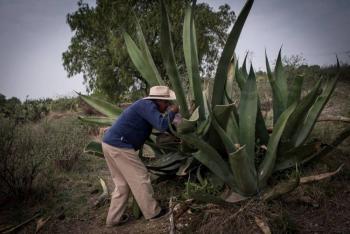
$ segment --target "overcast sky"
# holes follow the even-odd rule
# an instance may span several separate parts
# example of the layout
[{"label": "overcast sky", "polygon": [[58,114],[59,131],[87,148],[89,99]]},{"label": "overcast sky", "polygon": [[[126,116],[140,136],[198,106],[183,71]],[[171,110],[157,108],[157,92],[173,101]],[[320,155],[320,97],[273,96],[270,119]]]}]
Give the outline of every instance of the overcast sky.
[{"label": "overcast sky", "polygon": [[[28,94],[29,99],[49,97],[72,96],[73,90],[85,92],[85,88],[82,83],[83,79],[79,76],[72,79],[67,79],[67,74],[62,65],[62,54],[68,47],[72,34],[66,22],[66,14],[75,11],[77,7],[76,0],[0,0],[0,92],[8,98],[14,96],[24,100]],[[335,54],[338,54],[341,61],[350,63],[350,0],[256,0],[242,33],[237,49],[237,53],[241,58],[247,50],[252,52],[250,59],[256,69],[264,69],[264,52],[266,47],[271,62],[276,58],[279,48],[283,45],[283,55],[302,54],[309,64],[327,65],[335,63]],[[219,1],[203,1],[214,7],[226,2],[238,14],[245,1],[241,0],[233,0],[227,1],[221,0]],[[84,1],[94,4],[94,0]]]}]

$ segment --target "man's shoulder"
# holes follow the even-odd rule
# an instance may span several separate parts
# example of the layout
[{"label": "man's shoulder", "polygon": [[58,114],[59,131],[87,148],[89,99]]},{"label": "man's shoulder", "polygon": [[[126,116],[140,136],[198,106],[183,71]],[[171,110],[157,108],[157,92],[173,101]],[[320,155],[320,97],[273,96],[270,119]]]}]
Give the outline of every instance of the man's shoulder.
[{"label": "man's shoulder", "polygon": [[149,99],[140,99],[136,101],[136,103],[135,101],[133,105],[135,108],[139,107],[152,106],[156,104],[151,100]]}]

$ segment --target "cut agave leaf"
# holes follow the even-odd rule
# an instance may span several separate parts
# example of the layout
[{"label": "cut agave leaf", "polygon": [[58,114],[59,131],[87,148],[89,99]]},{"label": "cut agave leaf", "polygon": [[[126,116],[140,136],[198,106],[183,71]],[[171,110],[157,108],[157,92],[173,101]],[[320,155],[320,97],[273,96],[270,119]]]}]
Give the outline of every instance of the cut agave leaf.
[{"label": "cut agave leaf", "polygon": [[295,102],[293,105],[292,105],[283,112],[276,124],[274,128],[274,130],[269,140],[265,157],[259,168],[259,174],[258,172],[259,182],[259,187],[266,185],[266,183],[268,179],[272,173],[275,165],[278,145],[280,141],[281,136],[288,120],[290,116],[293,112],[295,110],[296,104]]},{"label": "cut agave leaf", "polygon": [[234,92],[234,88],[235,82],[234,84],[236,67],[237,62],[235,54],[229,65],[229,68],[227,76],[227,80],[225,86],[225,95],[229,103],[233,103]]},{"label": "cut agave leaf", "polygon": [[95,124],[103,126],[111,126],[114,122],[117,119],[113,118],[99,117],[92,117],[78,116],[78,120],[79,119],[84,122],[88,123]]},{"label": "cut agave leaf", "polygon": [[216,150],[204,141],[200,139],[196,136],[192,134],[187,134],[185,135],[181,135],[181,138],[188,143],[194,145],[199,150],[198,152],[193,154],[195,158],[208,168],[215,174],[224,182],[233,189],[235,189],[235,186],[233,181],[233,177],[227,164],[216,151]]},{"label": "cut agave leaf", "polygon": [[198,106],[192,114],[190,118],[191,119],[187,119],[183,118],[181,123],[177,125],[177,132],[182,134],[186,133],[193,132],[196,130],[197,123],[199,118],[199,109]]},{"label": "cut agave leaf", "polygon": [[[238,138],[239,130],[234,113],[236,110],[236,108],[234,104],[229,104],[231,105],[218,105],[214,107],[213,114],[215,116],[216,120],[219,125],[225,132],[230,139],[235,144],[239,143]],[[220,139],[212,139],[212,142],[215,142]]]},{"label": "cut agave leaf", "polygon": [[123,110],[112,104],[104,100],[92,96],[82,95],[84,94],[79,94],[79,96],[83,101],[96,110],[102,114],[106,116],[111,118],[115,118],[122,113]]},{"label": "cut agave leaf", "polygon": [[224,145],[228,154],[233,153],[236,149],[234,142],[229,137],[218,123],[214,115],[212,118],[212,124],[214,128],[220,137],[222,142]]},{"label": "cut agave leaf", "polygon": [[241,146],[238,150],[234,152],[229,155],[229,160],[235,183],[238,189],[241,193],[241,194],[245,196],[249,196],[257,193],[258,188],[257,185],[257,176],[256,172],[255,165],[250,163],[248,155],[246,151],[245,150],[245,146]]},{"label": "cut agave leaf", "polygon": [[102,158],[104,158],[103,149],[102,151],[102,146],[101,142],[92,141],[85,147],[84,152],[85,153],[92,154],[92,155]]}]

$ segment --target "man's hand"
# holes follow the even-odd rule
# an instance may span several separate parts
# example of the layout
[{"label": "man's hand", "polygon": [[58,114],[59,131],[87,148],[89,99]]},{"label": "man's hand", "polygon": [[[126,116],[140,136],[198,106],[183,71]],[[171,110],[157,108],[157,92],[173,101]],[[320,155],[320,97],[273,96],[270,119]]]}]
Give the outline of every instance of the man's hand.
[{"label": "man's hand", "polygon": [[173,104],[174,105],[170,105],[168,108],[168,110],[174,112],[174,113],[178,113],[179,111],[179,107],[177,105]]}]

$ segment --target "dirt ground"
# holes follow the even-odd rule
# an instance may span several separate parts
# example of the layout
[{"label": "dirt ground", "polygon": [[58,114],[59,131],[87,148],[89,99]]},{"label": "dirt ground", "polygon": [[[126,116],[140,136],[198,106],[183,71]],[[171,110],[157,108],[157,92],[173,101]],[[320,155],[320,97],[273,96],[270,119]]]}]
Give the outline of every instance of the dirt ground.
[{"label": "dirt ground", "polygon": [[[266,203],[253,198],[239,203],[228,205],[204,204],[192,202],[184,213],[175,220],[176,233],[263,233],[267,226],[273,233],[350,233],[350,139],[346,139],[338,148],[328,155],[302,169],[303,176],[323,173],[336,170],[340,164],[344,164],[342,170],[336,175],[324,180],[300,186],[290,194],[284,195],[280,198]],[[157,222],[149,222],[142,218],[138,219],[133,218],[126,224],[120,227],[106,228],[104,224],[108,209],[108,202],[98,207],[93,206],[101,192],[98,177],[105,179],[108,185],[109,191],[113,191],[113,185],[107,168],[102,159],[88,159],[88,165],[80,175],[65,175],[60,183],[60,199],[43,201],[39,204],[28,201],[24,203],[7,201],[2,204],[0,211],[0,230],[7,225],[19,223],[32,216],[38,210],[42,211],[42,218],[49,218],[38,233],[157,233],[169,233],[170,223],[168,218]],[[349,84],[344,85],[338,84],[334,94],[323,114],[343,115],[349,117]],[[172,195],[178,199],[175,203],[184,203],[182,188],[176,187],[176,183],[186,181],[183,179],[174,179],[173,181],[163,182],[154,186],[156,196],[165,206],[169,200]],[[349,124],[337,124],[326,122],[317,123],[317,132],[313,134],[327,141],[334,136],[332,132],[341,130]],[[16,233],[34,233],[39,217],[20,228]],[[48,194],[48,197],[55,197],[55,194]],[[132,213],[129,207],[128,212]]]}]

